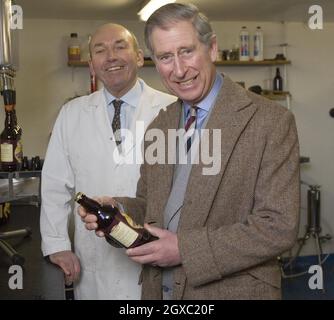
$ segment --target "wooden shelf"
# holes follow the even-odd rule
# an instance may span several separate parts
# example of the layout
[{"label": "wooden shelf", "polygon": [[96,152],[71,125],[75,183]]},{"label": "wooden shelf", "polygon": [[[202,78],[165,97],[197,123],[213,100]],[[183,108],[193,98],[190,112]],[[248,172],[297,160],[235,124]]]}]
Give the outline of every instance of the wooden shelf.
[{"label": "wooden shelf", "polygon": [[[272,60],[254,61],[231,61],[233,60],[225,61],[217,61],[216,60],[215,65],[220,66],[269,66],[282,65],[286,65],[291,64],[291,60],[276,60],[270,59]],[[86,67],[88,66],[88,62],[86,61],[68,61],[68,66],[77,67]],[[144,66],[154,66],[154,62],[151,60],[145,60],[144,62]]]},{"label": "wooden shelf", "polygon": [[262,94],[261,94],[262,96],[267,98],[271,100],[282,101],[286,100],[288,97],[292,97],[291,96],[290,92],[286,91],[273,91],[263,90]]},{"label": "wooden shelf", "polygon": [[225,61],[217,61],[214,63],[218,66],[269,66],[282,65],[286,65],[291,64],[291,61],[289,60],[281,60],[267,59],[269,60],[257,61],[235,61],[231,60]]},{"label": "wooden shelf", "polygon": [[74,61],[68,61],[68,66],[77,67],[87,67],[88,65],[88,61],[80,61],[74,60],[76,61],[72,60]]}]

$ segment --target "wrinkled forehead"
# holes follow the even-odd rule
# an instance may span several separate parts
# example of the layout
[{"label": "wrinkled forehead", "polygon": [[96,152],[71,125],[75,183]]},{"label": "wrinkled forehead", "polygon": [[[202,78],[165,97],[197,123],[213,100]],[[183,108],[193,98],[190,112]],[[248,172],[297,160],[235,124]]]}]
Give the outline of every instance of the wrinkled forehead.
[{"label": "wrinkled forehead", "polygon": [[181,22],[170,24],[163,27],[156,26],[152,31],[150,39],[151,43],[154,53],[162,51],[168,51],[173,48],[178,47],[183,47],[194,46],[198,41],[198,37],[197,32],[191,23],[187,21],[181,21]]}]

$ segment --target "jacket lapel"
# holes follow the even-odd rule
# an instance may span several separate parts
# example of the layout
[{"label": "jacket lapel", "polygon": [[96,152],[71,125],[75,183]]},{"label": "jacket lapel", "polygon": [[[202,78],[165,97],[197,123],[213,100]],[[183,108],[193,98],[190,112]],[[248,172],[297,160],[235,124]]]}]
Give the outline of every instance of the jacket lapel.
[{"label": "jacket lapel", "polygon": [[[193,165],[189,180],[179,224],[179,228],[188,228],[200,225],[204,225],[208,215],[223,176],[230,157],[241,133],[257,109],[251,102],[246,93],[239,85],[233,83],[229,78],[225,76],[223,86],[207,124],[206,129],[210,129],[210,144],[209,151],[212,156],[214,146],[212,142],[212,129],[220,129],[221,146],[221,150],[218,154],[221,160],[221,167],[218,173],[214,175],[203,175],[203,170],[206,166],[201,162],[197,165]],[[203,139],[201,143],[208,143]]]}]

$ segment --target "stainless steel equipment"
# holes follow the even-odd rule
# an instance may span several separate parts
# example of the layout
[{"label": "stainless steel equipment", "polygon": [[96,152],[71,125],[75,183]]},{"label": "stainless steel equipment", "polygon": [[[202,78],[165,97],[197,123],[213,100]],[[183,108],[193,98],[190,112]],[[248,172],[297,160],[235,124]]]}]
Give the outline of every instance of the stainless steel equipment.
[{"label": "stainless steel equipment", "polygon": [[1,16],[0,25],[0,65],[1,87],[1,91],[10,90],[14,90],[14,85],[15,69],[12,56],[11,33],[10,25],[11,17],[11,0],[0,0],[0,18]]},{"label": "stainless steel equipment", "polygon": [[[15,70],[12,58],[12,54],[11,31],[10,27],[11,17],[11,0],[0,0],[0,77],[1,81],[0,85],[0,89],[4,99],[5,106],[9,105],[14,106],[15,104],[15,91],[14,84]],[[15,250],[5,239],[19,236],[24,237],[29,236],[32,231],[28,228],[18,230],[0,233],[0,247],[11,259],[13,263],[23,265],[25,258],[15,251]],[[6,198],[0,199],[0,201],[5,202]]]}]

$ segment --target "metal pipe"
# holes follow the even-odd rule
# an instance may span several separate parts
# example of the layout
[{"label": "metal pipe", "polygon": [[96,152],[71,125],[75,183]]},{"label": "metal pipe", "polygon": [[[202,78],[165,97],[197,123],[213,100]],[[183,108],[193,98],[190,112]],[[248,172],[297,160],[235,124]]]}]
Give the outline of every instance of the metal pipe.
[{"label": "metal pipe", "polygon": [[307,195],[308,203],[308,229],[312,234],[312,232],[320,234],[319,233],[321,232],[320,219],[320,186],[316,185],[311,185],[309,188]]},{"label": "metal pipe", "polygon": [[12,60],[11,43],[11,31],[10,27],[11,19],[11,0],[0,0],[0,15],[1,19],[0,24],[0,65],[3,66],[11,66],[13,62]]},{"label": "metal pipe", "polygon": [[[13,64],[12,54],[11,35],[11,30],[10,26],[11,22],[11,0],[0,0],[0,88],[3,94],[8,95],[9,93],[9,98],[13,95],[12,93],[14,90],[14,84],[15,70]],[[13,100],[6,98],[6,104],[8,100]]]}]

